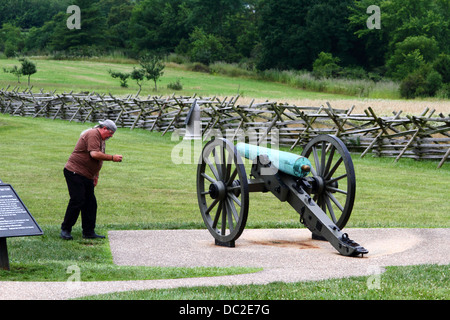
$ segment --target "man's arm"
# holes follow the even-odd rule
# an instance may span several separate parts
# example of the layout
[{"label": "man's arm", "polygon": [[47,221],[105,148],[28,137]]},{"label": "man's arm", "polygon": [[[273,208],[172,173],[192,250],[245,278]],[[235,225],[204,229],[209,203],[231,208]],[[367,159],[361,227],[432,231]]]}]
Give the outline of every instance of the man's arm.
[{"label": "man's arm", "polygon": [[98,151],[91,151],[90,154],[90,156],[96,160],[104,161],[108,161],[121,162],[122,160],[122,155],[112,155],[106,154],[102,152]]}]

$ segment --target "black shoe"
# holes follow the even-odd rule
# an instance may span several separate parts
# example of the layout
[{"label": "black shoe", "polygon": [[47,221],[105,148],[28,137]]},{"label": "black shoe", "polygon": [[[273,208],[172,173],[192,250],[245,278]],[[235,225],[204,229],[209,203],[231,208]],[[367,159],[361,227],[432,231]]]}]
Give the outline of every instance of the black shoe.
[{"label": "black shoe", "polygon": [[70,231],[65,230],[61,230],[61,232],[60,237],[65,240],[71,240],[74,238],[71,235]]},{"label": "black shoe", "polygon": [[99,235],[94,232],[95,233],[83,234],[83,238],[86,239],[105,239],[105,236]]}]

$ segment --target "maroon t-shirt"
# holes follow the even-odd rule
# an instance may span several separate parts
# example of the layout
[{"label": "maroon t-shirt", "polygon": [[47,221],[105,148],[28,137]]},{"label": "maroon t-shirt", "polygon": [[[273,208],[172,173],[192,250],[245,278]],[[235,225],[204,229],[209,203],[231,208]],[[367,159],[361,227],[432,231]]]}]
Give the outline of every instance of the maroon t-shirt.
[{"label": "maroon t-shirt", "polygon": [[65,166],[67,170],[74,172],[92,180],[98,175],[104,161],[94,159],[90,155],[90,151],[98,151],[105,152],[105,143],[101,136],[100,131],[96,128],[88,130],[81,135],[76,145]]}]

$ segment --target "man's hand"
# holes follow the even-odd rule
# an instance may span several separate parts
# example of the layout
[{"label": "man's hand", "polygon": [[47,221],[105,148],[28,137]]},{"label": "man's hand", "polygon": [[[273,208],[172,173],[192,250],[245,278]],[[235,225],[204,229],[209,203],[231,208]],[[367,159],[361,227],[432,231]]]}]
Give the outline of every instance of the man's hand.
[{"label": "man's hand", "polygon": [[122,160],[123,156],[121,155],[113,155],[113,161],[116,162],[122,162]]}]

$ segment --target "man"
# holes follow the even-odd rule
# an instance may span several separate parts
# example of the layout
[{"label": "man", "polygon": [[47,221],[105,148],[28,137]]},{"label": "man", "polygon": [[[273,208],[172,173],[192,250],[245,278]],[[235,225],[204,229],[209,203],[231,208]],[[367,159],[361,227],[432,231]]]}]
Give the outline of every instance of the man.
[{"label": "man", "polygon": [[94,192],[94,188],[97,184],[100,170],[104,161],[122,162],[122,155],[111,155],[105,153],[105,141],[113,136],[117,128],[114,122],[110,120],[105,120],[93,128],[87,130],[82,133],[77,143],[64,168],[64,174],[67,184],[70,197],[63,222],[61,226],[61,238],[67,240],[73,239],[71,232],[81,211],[83,239],[106,238],[95,233],[95,229],[97,210],[97,204]]}]

